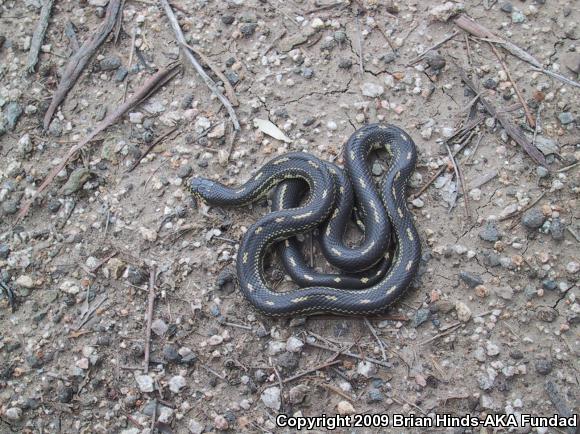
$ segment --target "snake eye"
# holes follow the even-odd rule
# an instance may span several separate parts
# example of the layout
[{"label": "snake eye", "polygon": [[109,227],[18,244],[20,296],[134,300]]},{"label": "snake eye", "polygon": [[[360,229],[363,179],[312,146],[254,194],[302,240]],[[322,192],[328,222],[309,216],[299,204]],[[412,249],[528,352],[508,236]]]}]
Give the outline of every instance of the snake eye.
[{"label": "snake eye", "polygon": [[203,197],[207,196],[211,190],[212,182],[206,179],[198,178],[192,178],[189,182],[189,187],[191,191],[195,195],[199,195]]}]

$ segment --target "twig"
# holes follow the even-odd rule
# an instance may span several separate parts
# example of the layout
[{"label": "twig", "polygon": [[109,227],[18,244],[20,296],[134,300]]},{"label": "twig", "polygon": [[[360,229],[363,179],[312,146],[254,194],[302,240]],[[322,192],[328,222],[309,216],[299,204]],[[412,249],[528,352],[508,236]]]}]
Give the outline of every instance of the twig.
[{"label": "twig", "polygon": [[402,405],[401,401],[402,401],[413,407],[423,414],[423,415],[427,416],[427,414],[425,411],[415,404],[409,401],[401,396],[398,397],[400,398],[397,398],[393,397],[392,399],[400,405]]},{"label": "twig", "polygon": [[205,370],[217,377],[223,380],[227,379],[222,375],[218,373],[212,369],[204,365],[201,365]]},{"label": "twig", "polygon": [[365,323],[371,332],[378,344],[381,351],[383,360],[386,361],[387,359],[385,350],[384,345],[382,341],[379,337],[376,331],[368,319],[365,316],[364,321]]},{"label": "twig", "polygon": [[[536,148],[531,146],[531,145],[520,130],[511,122],[505,114],[499,112],[488,100],[481,96],[480,101],[489,113],[491,115],[496,118],[510,137],[523,148],[528,155],[537,163],[547,168],[547,163],[542,153]],[[473,92],[478,93],[478,88],[463,69],[458,66],[459,73],[462,79],[465,83]]]},{"label": "twig", "polygon": [[28,73],[32,74],[38,61],[38,57],[40,50],[48,25],[54,0],[44,0],[40,14],[40,17],[32,38],[26,66]]},{"label": "twig", "polygon": [[[230,115],[230,118],[236,130],[240,130],[240,125],[235,112],[230,102],[220,91],[214,81],[210,78],[197,61],[190,50],[183,50],[185,55],[201,77],[205,83],[220,101]],[[164,9],[179,44],[182,48],[186,46],[186,42],[183,34],[176,17],[175,16],[172,9],[167,0],[159,0]]]},{"label": "twig", "polygon": [[461,326],[461,323],[455,323],[447,328],[446,330],[418,344],[420,346],[422,346],[435,340],[446,335],[451,333]]},{"label": "twig", "polygon": [[508,68],[506,64],[495,47],[491,42],[487,42],[498,59],[507,76],[508,80],[510,81],[523,108],[527,119],[529,124],[531,128],[536,128],[536,123],[533,117],[530,112],[529,108],[518,87],[516,82],[514,81]]},{"label": "twig", "polygon": [[167,137],[173,133],[177,130],[177,126],[168,131],[163,134],[148,146],[148,147],[126,172],[127,173],[132,172],[140,163],[151,151],[152,149]]},{"label": "twig", "polygon": [[340,396],[351,402],[354,402],[353,398],[349,396],[341,390],[329,384],[323,383],[322,383],[318,385],[339,395]]},{"label": "twig", "polygon": [[286,35],[287,31],[286,29],[283,29],[281,33],[273,39],[270,45],[262,52],[262,56],[265,56],[274,46],[280,39]]},{"label": "twig", "polygon": [[509,215],[499,218],[499,221],[504,221],[512,218],[522,214],[533,207],[534,206],[543,198],[546,192],[544,191],[533,201],[525,207],[520,210],[513,213]]},{"label": "twig", "polygon": [[463,194],[464,202],[466,217],[468,221],[471,219],[469,208],[468,199],[466,190],[465,181],[462,173],[460,170],[458,165],[448,144],[446,142],[446,146],[450,160],[453,166],[456,176],[457,180],[460,184],[461,189]]},{"label": "twig", "polygon": [[229,322],[224,322],[220,324],[246,330],[251,331],[253,327],[245,325]]},{"label": "twig", "polygon": [[540,117],[543,104],[539,104],[537,109],[536,118],[536,123],[534,128],[534,132],[532,142],[532,146],[535,146],[537,134],[538,132],[540,121]]},{"label": "twig", "polygon": [[476,37],[491,40],[495,43],[499,44],[505,49],[513,55],[526,62],[532,65],[534,70],[550,76],[574,87],[580,87],[580,83],[563,76],[543,68],[542,63],[524,50],[512,43],[496,36],[488,29],[462,13],[454,22],[457,26]]},{"label": "twig", "polygon": [[[131,37],[131,48],[128,62],[127,67],[127,71],[130,71],[132,66],[135,49],[136,32],[134,28]],[[130,79],[126,78],[124,88],[123,102],[125,102],[128,88],[128,84],[129,80]]]},{"label": "twig", "polygon": [[230,159],[234,149],[236,141],[235,140],[237,134],[237,130],[235,128],[229,135],[229,140],[228,138],[229,143],[228,150],[228,156],[227,161],[229,162]]},{"label": "twig", "polygon": [[229,99],[234,107],[239,105],[235,92],[231,84],[227,78],[220,69],[215,66],[205,55],[191,45],[185,44],[183,45],[190,50],[202,60],[216,75],[219,79],[223,82],[226,94]]},{"label": "twig", "polygon": [[135,93],[130,99],[117,108],[114,112],[110,114],[102,121],[84,138],[76,145],[71,148],[62,160],[47,176],[43,182],[32,196],[23,206],[18,215],[19,220],[27,214],[34,199],[46,189],[56,176],[76,154],[95,138],[100,133],[113,124],[125,113],[130,109],[148,97],[174,77],[177,72],[178,64],[172,64],[166,69],[160,71],[153,76],[140,88]]},{"label": "twig", "polygon": [[56,110],[76,82],[85,67],[88,63],[92,56],[107,37],[115,25],[120,6],[121,0],[111,0],[108,5],[105,17],[101,27],[90,36],[83,44],[71,57],[65,69],[60,82],[56,90],[53,95],[52,100],[45,114],[43,124],[45,130],[47,129]]},{"label": "twig", "polygon": [[357,46],[359,57],[359,66],[361,75],[365,74],[364,73],[363,55],[362,48],[362,35],[360,29],[359,13],[358,10],[355,13],[355,19],[357,34]]},{"label": "twig", "polygon": [[471,50],[468,33],[467,35],[467,33],[463,36],[465,36],[465,41],[467,54],[469,66],[473,64]]},{"label": "twig", "polygon": [[[300,378],[313,372],[321,370],[331,366],[333,366],[341,363],[341,361],[339,360],[331,360],[333,361],[323,363],[305,371],[283,380],[282,383],[288,383]],[[337,355],[339,354],[338,352]]]},{"label": "twig", "polygon": [[556,171],[559,173],[565,172],[574,168],[580,165],[580,162],[577,162],[573,164],[565,167],[558,170]]},{"label": "twig", "polygon": [[379,360],[373,358],[365,357],[358,354],[347,351],[342,351],[338,349],[334,349],[321,344],[315,343],[307,342],[307,344],[316,348],[322,349],[333,352],[338,352],[349,357],[355,358],[360,360],[364,360],[372,363],[386,368],[390,368],[389,364]]},{"label": "twig", "polygon": [[151,334],[153,311],[154,307],[155,295],[155,284],[156,272],[154,264],[150,270],[149,289],[148,304],[147,319],[145,344],[144,355],[144,366],[143,368],[145,373],[148,373],[149,368],[150,350],[150,346]]},{"label": "twig", "polygon": [[447,36],[443,39],[432,46],[428,48],[409,62],[408,62],[407,66],[410,66],[415,64],[421,60],[427,53],[438,48],[444,44],[448,41],[454,38],[459,32],[455,29],[452,34]]}]

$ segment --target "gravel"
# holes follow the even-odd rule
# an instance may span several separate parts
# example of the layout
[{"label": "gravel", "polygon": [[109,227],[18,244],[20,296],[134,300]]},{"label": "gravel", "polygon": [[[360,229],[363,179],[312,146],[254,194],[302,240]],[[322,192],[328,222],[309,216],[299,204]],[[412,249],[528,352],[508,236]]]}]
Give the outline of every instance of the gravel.
[{"label": "gravel", "polygon": [[466,271],[461,271],[459,274],[460,279],[466,283],[470,288],[474,288],[479,285],[481,285],[484,283],[483,279],[479,276],[473,273]]},{"label": "gravel", "polygon": [[522,224],[529,229],[536,229],[540,228],[543,224],[546,218],[541,209],[535,207],[530,209],[523,213],[521,220]]},{"label": "gravel", "polygon": [[482,240],[490,242],[495,242],[497,241],[502,237],[495,221],[487,221],[479,232],[479,236]]}]

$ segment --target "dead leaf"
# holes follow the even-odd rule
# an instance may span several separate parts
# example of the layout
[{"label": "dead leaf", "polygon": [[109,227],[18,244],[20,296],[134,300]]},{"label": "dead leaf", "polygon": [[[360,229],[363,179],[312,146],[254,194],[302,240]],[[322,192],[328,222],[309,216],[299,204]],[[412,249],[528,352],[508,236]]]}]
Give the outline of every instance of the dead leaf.
[{"label": "dead leaf", "polygon": [[268,120],[256,118],[254,118],[253,122],[255,127],[259,129],[264,133],[274,138],[288,143],[293,141],[288,137],[274,124]]}]

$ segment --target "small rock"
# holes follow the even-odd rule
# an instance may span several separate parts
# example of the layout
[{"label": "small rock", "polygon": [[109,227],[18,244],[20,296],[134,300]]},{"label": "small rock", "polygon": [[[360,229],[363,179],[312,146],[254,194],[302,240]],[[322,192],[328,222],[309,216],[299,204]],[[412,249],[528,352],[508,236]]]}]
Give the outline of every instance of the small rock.
[{"label": "small rock", "polygon": [[297,353],[301,351],[304,345],[303,341],[293,336],[292,336],[287,340],[286,345],[286,350],[293,353]]},{"label": "small rock", "polygon": [[555,291],[557,288],[557,283],[555,280],[551,279],[546,279],[542,281],[542,288],[549,291]]},{"label": "small rock", "polygon": [[185,378],[179,375],[175,376],[173,376],[169,381],[168,383],[170,391],[177,394],[182,388],[186,386],[186,382]]},{"label": "small rock", "polygon": [[65,184],[62,189],[63,195],[71,195],[76,192],[82,189],[85,183],[89,180],[91,175],[91,171],[85,167],[81,167],[74,170]]},{"label": "small rock", "polygon": [[486,352],[488,356],[496,356],[500,353],[500,349],[499,346],[493,343],[488,341],[486,345]]},{"label": "small rock", "polygon": [[519,24],[524,22],[525,20],[525,16],[521,11],[517,10],[513,10],[511,14],[511,17],[512,23]]},{"label": "small rock", "polygon": [[9,246],[6,244],[0,244],[0,259],[7,259],[10,254],[11,251]]},{"label": "small rock", "polygon": [[128,74],[128,70],[125,67],[121,66],[117,69],[117,70],[114,76],[114,80],[119,83],[124,81]]},{"label": "small rock", "polygon": [[305,396],[309,393],[310,389],[309,387],[303,384],[301,384],[290,389],[289,394],[289,398],[291,403],[294,404],[299,404],[304,400]]},{"label": "small rock", "polygon": [[156,335],[161,337],[164,336],[168,329],[169,328],[167,324],[161,319],[155,319],[151,324],[151,329]]},{"label": "small rock", "polygon": [[425,55],[425,59],[428,65],[432,70],[437,71],[438,71],[444,68],[446,64],[446,62],[445,58],[435,51],[430,51]]},{"label": "small rock", "polygon": [[579,263],[575,261],[571,261],[567,263],[566,267],[566,271],[571,274],[577,274],[580,269],[580,263]]},{"label": "small rock", "polygon": [[205,428],[205,426],[201,423],[194,419],[191,419],[188,425],[188,429],[190,433],[191,434],[202,434]]},{"label": "small rock", "polygon": [[68,386],[63,386],[58,389],[57,396],[59,402],[64,403],[68,403],[72,400],[74,395],[74,391],[72,387]]},{"label": "small rock", "polygon": [[482,229],[478,234],[481,240],[490,242],[494,242],[498,241],[501,237],[499,230],[495,221],[487,221]]},{"label": "small rock", "polygon": [[232,25],[235,19],[236,18],[232,15],[226,14],[227,15],[222,15],[221,19],[223,24],[228,25]]},{"label": "small rock", "polygon": [[351,68],[353,63],[351,59],[345,58],[344,58],[340,60],[338,64],[338,67],[342,69],[347,69]]},{"label": "small rock", "polygon": [[19,119],[23,112],[22,106],[16,102],[12,101],[6,105],[4,110],[5,126],[8,131],[13,131]]},{"label": "small rock", "polygon": [[135,377],[139,390],[144,393],[149,393],[154,391],[154,382],[152,378],[148,375],[136,375]]},{"label": "small rock", "polygon": [[419,308],[421,309],[418,309],[413,319],[411,326],[415,328],[419,327],[420,325],[424,323],[429,319],[431,312],[429,309],[423,308]]},{"label": "small rock", "polygon": [[134,266],[129,266],[127,270],[127,279],[131,284],[136,285],[140,285],[146,282],[148,278],[147,274],[142,270],[140,268],[132,267]]},{"label": "small rock", "polygon": [[311,23],[311,27],[315,29],[319,29],[323,27],[324,27],[324,22],[319,18],[314,18]]},{"label": "small rock", "polygon": [[130,112],[129,115],[129,119],[130,123],[137,124],[143,124],[144,114],[140,112]]},{"label": "small rock", "polygon": [[460,279],[464,281],[470,288],[474,288],[479,285],[481,285],[484,283],[482,278],[476,274],[465,271],[461,271],[459,274]]},{"label": "small rock", "polygon": [[101,71],[110,71],[115,70],[120,67],[122,63],[120,59],[121,58],[119,58],[115,56],[107,56],[99,62],[99,67]]},{"label": "small rock", "polygon": [[329,120],[326,125],[327,127],[330,131],[334,131],[337,130],[338,126],[335,121]]},{"label": "small rock", "polygon": [[257,23],[245,23],[240,27],[240,31],[245,37],[249,37],[254,34],[255,31],[257,27]]},{"label": "small rock", "polygon": [[414,207],[419,208],[423,208],[424,206],[424,202],[422,199],[418,198],[414,199],[413,198],[412,202],[411,202]]},{"label": "small rock", "polygon": [[229,429],[229,423],[227,419],[222,415],[217,415],[214,419],[214,424],[216,429],[220,430],[225,431]]},{"label": "small rock", "polygon": [[572,113],[568,112],[563,112],[559,114],[558,117],[559,120],[562,125],[567,125],[573,123],[575,120],[575,118]]},{"label": "small rock", "polygon": [[551,372],[553,368],[552,363],[550,360],[544,359],[540,359],[535,361],[535,368],[538,373],[542,375],[547,375]]},{"label": "small rock", "polygon": [[511,14],[513,11],[513,5],[509,2],[503,2],[500,7],[501,11]]},{"label": "small rock", "polygon": [[22,417],[22,409],[21,409],[17,407],[10,407],[12,408],[8,408],[5,412],[5,416],[8,420],[15,421],[19,421]]},{"label": "small rock", "polygon": [[384,400],[384,397],[380,390],[379,390],[375,388],[371,388],[368,393],[367,396],[367,403],[373,403],[380,402]]},{"label": "small rock", "polygon": [[375,365],[373,363],[366,361],[360,361],[357,366],[357,373],[367,378],[369,378],[375,375],[377,370]]},{"label": "small rock", "polygon": [[514,292],[512,288],[507,286],[503,286],[501,287],[496,289],[495,292],[497,296],[505,300],[511,300],[513,297]]},{"label": "small rock", "polygon": [[442,22],[446,22],[452,17],[464,11],[465,7],[463,3],[459,2],[455,3],[449,1],[442,4],[435,6],[429,10],[429,15],[433,20]]},{"label": "small rock", "polygon": [[545,216],[540,208],[535,207],[528,210],[522,215],[521,220],[522,224],[529,229],[536,229],[540,228],[543,224],[545,220]]},{"label": "small rock", "polygon": [[536,169],[536,174],[537,174],[539,178],[545,178],[549,176],[549,172],[545,167],[541,166],[537,166]]},{"label": "small rock", "polygon": [[355,413],[355,409],[349,401],[343,400],[344,401],[340,401],[337,405],[337,410],[338,414],[343,415],[351,415]]},{"label": "small rock", "polygon": [[537,318],[541,321],[550,323],[555,321],[558,315],[558,312],[554,309],[550,307],[546,306],[541,306],[536,309],[536,314]]},{"label": "small rock", "polygon": [[169,362],[176,362],[180,360],[180,356],[176,347],[176,346],[169,344],[168,344],[163,347],[163,351],[162,351],[164,359]]},{"label": "small rock", "polygon": [[462,322],[468,322],[470,319],[472,314],[471,311],[468,306],[464,303],[460,301],[458,301],[455,305],[455,306],[457,313],[458,319]]},{"label": "small rock", "polygon": [[25,288],[31,289],[35,286],[33,280],[30,276],[26,275],[22,275],[17,278],[16,283],[19,286]]},{"label": "small rock", "polygon": [[550,228],[550,232],[553,239],[557,241],[560,241],[564,239],[565,224],[563,223],[559,217],[554,217],[552,220]]},{"label": "small rock", "polygon": [[7,200],[2,203],[2,208],[4,215],[13,215],[17,213],[19,208],[19,202],[16,200],[9,199],[11,200]]},{"label": "small rock", "polygon": [[311,79],[314,75],[314,70],[311,68],[304,68],[302,72],[303,77],[304,77],[307,79]]},{"label": "small rock", "polygon": [[498,85],[498,82],[492,78],[489,78],[482,82],[483,87],[487,89],[496,89]]},{"label": "small rock", "polygon": [[223,344],[224,338],[220,335],[212,335],[208,340],[208,344],[212,346],[216,346],[221,344],[222,342]]},{"label": "small rock", "polygon": [[180,167],[177,173],[177,176],[183,179],[183,178],[187,178],[192,174],[193,170],[192,166],[188,164],[187,164],[180,166]]},{"label": "small rock", "polygon": [[370,82],[365,82],[361,87],[362,94],[365,96],[373,98],[381,96],[384,92],[384,88],[381,86],[377,84]]},{"label": "small rock", "polygon": [[280,391],[279,387],[271,387],[264,390],[261,395],[261,400],[265,406],[273,410],[279,411],[281,404]]}]

